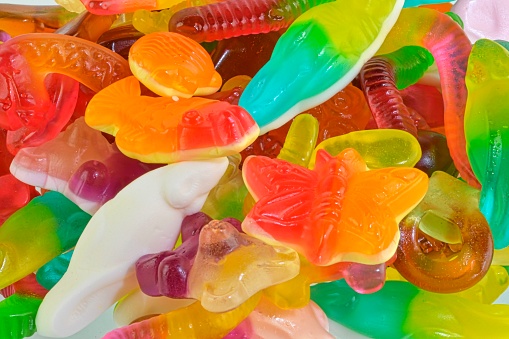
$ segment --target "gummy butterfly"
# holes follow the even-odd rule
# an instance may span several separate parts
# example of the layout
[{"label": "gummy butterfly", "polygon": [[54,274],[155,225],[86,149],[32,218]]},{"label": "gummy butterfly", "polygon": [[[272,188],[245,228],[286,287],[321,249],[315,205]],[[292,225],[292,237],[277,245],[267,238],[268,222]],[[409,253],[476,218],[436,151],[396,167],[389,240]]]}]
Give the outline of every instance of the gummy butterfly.
[{"label": "gummy butterfly", "polygon": [[251,194],[257,202],[244,221],[242,227],[245,232],[271,244],[283,244],[292,248],[303,255],[313,264],[324,266],[346,261],[367,264],[378,264],[388,261],[394,255],[399,239],[398,222],[421,201],[427,190],[429,177],[423,172],[414,168],[388,168],[369,170],[359,153],[349,147],[334,157],[323,150],[318,151],[314,170],[312,170],[280,160],[259,156],[249,156],[244,163],[243,170],[244,180]]}]

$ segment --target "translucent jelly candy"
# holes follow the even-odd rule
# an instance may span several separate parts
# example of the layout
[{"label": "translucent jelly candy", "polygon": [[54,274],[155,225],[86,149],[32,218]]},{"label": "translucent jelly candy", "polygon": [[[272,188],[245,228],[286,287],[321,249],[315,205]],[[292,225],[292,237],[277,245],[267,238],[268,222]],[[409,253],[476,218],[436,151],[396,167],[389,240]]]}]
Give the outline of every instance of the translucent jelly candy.
[{"label": "translucent jelly candy", "polygon": [[296,252],[288,248],[280,246],[270,246],[259,240],[239,232],[228,222],[215,220],[204,226],[200,233],[199,247],[192,267],[189,274],[189,291],[190,296],[201,301],[202,306],[207,310],[215,312],[224,312],[235,308],[266,287],[288,280],[296,276],[299,271],[299,258]]},{"label": "translucent jelly candy", "polygon": [[124,0],[120,1],[116,0],[80,0],[87,10],[93,13],[98,15],[119,14],[129,12],[133,12],[137,10],[143,9],[150,10],[156,10],[166,8],[178,2],[174,0]]},{"label": "translucent jelly candy", "polygon": [[318,283],[343,279],[348,283],[351,288],[360,293],[374,293],[384,286],[386,278],[386,267],[393,262],[395,257],[385,263],[373,265],[367,265],[349,262],[343,262],[327,266],[317,266],[310,263],[304,258],[301,257],[300,273],[294,278],[285,282],[272,286],[264,290],[264,294],[275,304],[279,307],[286,309],[301,308],[308,304],[310,300],[310,285]]},{"label": "translucent jelly candy", "polygon": [[312,301],[305,306],[297,309],[285,310],[278,307],[263,296],[260,302],[251,314],[231,332],[223,339],[236,339],[240,338],[261,339],[281,339],[304,338],[315,338],[332,339],[333,337],[328,331],[329,326],[327,317],[321,309]]},{"label": "translucent jelly candy", "polygon": [[109,30],[100,35],[97,40],[97,43],[117,53],[127,60],[129,53],[130,49],[135,42],[144,35],[135,30],[132,25],[121,25],[123,26],[116,27]]},{"label": "translucent jelly candy", "polygon": [[43,298],[46,294],[47,290],[40,286],[35,279],[35,275],[32,273],[13,284],[12,287],[14,293],[11,295],[7,295],[5,300],[0,301],[0,322],[2,325],[0,328],[0,338],[19,339],[31,336],[36,332],[35,323],[35,318],[39,307]]},{"label": "translucent jelly candy", "polygon": [[20,181],[10,174],[0,176],[0,227],[7,218],[19,209],[27,204],[36,193],[33,187],[27,185]]},{"label": "translucent jelly candy", "polygon": [[239,220],[243,220],[245,216],[242,212],[242,208],[245,199],[248,192],[246,187],[242,178],[242,173],[239,167],[241,160],[241,156],[238,154],[228,157],[229,165],[224,175],[219,182],[210,192],[203,206],[202,211],[214,219],[222,219],[228,217],[235,218]]},{"label": "translucent jelly candy", "polygon": [[275,45],[282,33],[277,32],[272,32],[265,34],[256,34],[236,37],[219,41],[211,56],[216,71],[221,75],[223,82],[227,81],[233,77],[239,75],[246,75],[250,77],[254,76],[270,58]]},{"label": "translucent jelly candy", "polygon": [[391,128],[404,130],[417,137],[417,129],[405,104],[398,90],[416,82],[423,74],[426,69],[433,64],[434,60],[427,50],[423,48],[415,46],[408,46],[387,55],[380,55],[372,58],[364,64],[360,72],[360,82],[370,107],[372,113],[378,128]]},{"label": "translucent jelly candy", "polygon": [[452,337],[465,338],[481,338],[486,336],[492,338],[504,338],[509,328],[509,305],[496,305],[484,304],[463,298],[459,298],[455,295],[438,294],[420,290],[410,283],[401,281],[388,281],[380,292],[369,294],[359,294],[350,289],[343,280],[312,286],[312,299],[323,309],[330,319],[338,322],[347,327],[367,336],[384,339],[403,338],[411,337],[420,339]]},{"label": "translucent jelly candy", "polygon": [[471,49],[471,44],[460,26],[448,16],[437,11],[424,8],[407,8],[402,10],[397,22],[389,33],[377,54],[385,54],[399,49],[404,46],[414,45],[427,48],[433,56],[439,70],[445,110],[444,115],[447,141],[452,158],[462,178],[475,187],[480,186],[472,171],[467,157],[464,133],[464,117],[467,95],[467,91],[464,78],[467,66],[467,62]]},{"label": "translucent jelly candy", "polygon": [[[249,112],[261,128],[261,134],[281,126],[298,114],[327,100],[353,80],[362,66],[376,51],[381,45],[386,35],[396,20],[403,5],[403,0],[365,1],[357,1],[339,0],[312,8],[298,17],[278,41],[270,60],[256,75],[246,88],[241,97],[239,104]],[[352,45],[352,41],[358,42]]]},{"label": "translucent jelly candy", "polygon": [[442,172],[435,172],[431,177],[428,190],[422,202],[402,220],[400,226],[401,236],[397,253],[397,259],[393,265],[408,281],[419,287],[429,291],[447,293],[460,291],[469,288],[479,281],[486,273],[490,265],[493,254],[493,242],[489,226],[478,208],[479,192],[465,183],[453,177]]},{"label": "translucent jelly candy", "polygon": [[442,171],[454,176],[457,172],[450,154],[445,136],[441,134],[431,131],[419,130],[417,137],[422,151],[422,155],[415,167],[421,170],[431,176],[434,171]]},{"label": "translucent jelly candy", "polygon": [[444,104],[442,95],[436,87],[422,84],[415,84],[400,91],[403,101],[406,106],[415,110],[422,116],[423,116],[430,127],[433,128],[444,126]]},{"label": "translucent jelly candy", "polygon": [[53,288],[67,270],[72,256],[73,252],[72,250],[58,256],[47,263],[37,270],[36,274],[36,278],[38,283],[45,288],[49,290]]},{"label": "translucent jelly candy", "polygon": [[182,244],[174,250],[169,250],[153,254],[146,254],[136,261],[136,274],[141,290],[146,294],[152,296],[165,296],[171,298],[184,298],[188,297],[188,280],[189,272],[192,266],[198,250],[199,242],[199,235],[203,227],[213,220],[201,211],[192,215],[187,216],[183,219],[181,227],[182,239]]},{"label": "translucent jelly candy", "polygon": [[249,213],[242,225],[243,230],[271,244],[284,244],[293,248],[303,255],[312,263],[319,265],[330,265],[344,260],[366,264],[378,264],[389,260],[394,254],[399,238],[398,222],[421,201],[427,189],[427,176],[419,170],[410,168],[387,168],[368,171],[365,163],[355,149],[347,149],[333,157],[323,150],[318,151],[314,171],[287,162],[259,156],[246,159],[243,168],[243,176],[247,187],[257,203]]},{"label": "translucent jelly candy", "polygon": [[175,13],[188,7],[201,6],[216,2],[216,0],[184,0],[176,3],[169,8],[158,11],[138,10],[133,14],[132,21],[134,27],[139,31],[145,34],[148,34],[156,32],[167,32],[170,19]]},{"label": "translucent jelly candy", "polygon": [[85,119],[88,125],[115,136],[116,145],[126,155],[144,162],[157,163],[169,163],[177,161],[210,158],[236,154],[257,137],[259,131],[258,127],[251,117],[243,108],[226,102],[197,97],[176,100],[169,98],[141,96],[139,81],[132,77],[128,77],[112,85],[94,96],[87,108]]},{"label": "translucent jelly candy", "polygon": [[399,130],[383,129],[357,131],[327,139],[318,145],[315,149],[309,163],[309,168],[314,168],[317,154],[320,150],[324,150],[332,155],[336,155],[348,148],[353,148],[360,153],[368,168],[373,169],[389,167],[412,167],[418,162],[422,155],[420,145],[417,140],[412,135],[407,132]]},{"label": "translucent jelly candy", "polygon": [[181,222],[186,215],[199,212],[211,188],[215,186],[225,171],[228,163],[226,157],[205,161],[183,162],[162,167],[147,173],[129,184],[112,199],[100,208],[90,221],[75,248],[72,260],[67,271],[62,278],[45,297],[37,317],[37,326],[40,333],[47,336],[70,336],[85,327],[109,307],[137,286],[134,265],[137,259],[146,254],[164,250],[174,245],[179,235]]},{"label": "translucent jelly candy", "polygon": [[204,309],[199,302],[194,303],[189,306],[161,315],[109,332],[103,339],[121,339],[125,338],[138,339],[177,338],[222,338],[232,330],[250,314],[255,308],[259,302],[260,298],[260,293],[249,299],[239,307],[227,312],[220,313],[210,312]]},{"label": "translucent jelly candy", "polygon": [[43,195],[32,199],[28,204],[17,211],[8,218],[0,228],[0,289],[20,279],[33,272],[53,258],[74,247],[91,217],[58,192],[48,192]]},{"label": "translucent jelly candy", "polygon": [[35,146],[55,137],[67,123],[75,108],[78,92],[78,84],[75,80],[79,81],[94,91],[98,91],[104,87],[130,74],[127,62],[122,57],[103,47],[82,39],[58,34],[27,34],[11,39],[0,46],[0,83],[4,89],[0,94],[0,127],[10,130],[7,143],[13,153],[25,146]]},{"label": "translucent jelly candy", "polygon": [[294,2],[286,0],[226,0],[220,2],[198,7],[190,7],[177,12],[171,17],[168,27],[169,31],[178,33],[189,37],[198,42],[219,40],[246,35],[256,35],[286,28],[297,18],[309,9],[324,3],[330,2],[332,0],[308,0],[300,2]]},{"label": "translucent jelly candy", "polygon": [[88,213],[92,214],[107,201],[114,197],[121,189],[138,177],[155,167],[124,156],[115,145],[111,145],[102,134],[86,125],[83,118],[79,118],[56,138],[37,147],[24,148],[18,152],[11,165],[11,171],[16,178],[28,184],[46,189],[60,192]]},{"label": "translucent jelly candy", "polygon": [[[310,114],[318,120],[318,130],[317,143],[320,143],[326,139],[336,136],[346,134],[350,132],[364,129],[369,120],[371,113],[361,90],[349,83],[345,88],[341,90],[323,103],[304,112]],[[274,158],[278,155],[286,139],[291,124],[291,120],[284,125],[276,129],[259,136],[253,143],[244,149],[241,153],[244,159],[250,155],[262,155]]]},{"label": "translucent jelly candy", "polygon": [[210,56],[204,48],[196,42],[179,34],[168,32],[160,32],[143,36],[132,45],[129,54],[129,64],[132,72],[141,82],[156,94],[169,97],[174,96],[188,98],[194,95],[205,95],[215,93],[221,86],[222,80],[220,75],[215,70]]},{"label": "translucent jelly candy", "polygon": [[163,297],[154,297],[146,295],[138,288],[123,297],[115,306],[113,316],[115,323],[119,326],[125,326],[142,321],[151,317],[171,312],[188,306],[196,302],[200,303],[193,299],[174,299],[162,296]]},{"label": "translucent jelly candy", "polygon": [[468,95],[465,117],[465,134],[467,145],[467,153],[474,172],[482,187],[479,205],[491,228],[496,249],[500,249],[509,246],[509,224],[507,218],[509,207],[508,191],[509,187],[509,178],[506,173],[509,165],[509,133],[507,129],[507,114],[509,107],[506,99],[509,94],[509,53],[506,49],[495,42],[485,39],[480,39],[474,45],[469,58],[466,79]]}]

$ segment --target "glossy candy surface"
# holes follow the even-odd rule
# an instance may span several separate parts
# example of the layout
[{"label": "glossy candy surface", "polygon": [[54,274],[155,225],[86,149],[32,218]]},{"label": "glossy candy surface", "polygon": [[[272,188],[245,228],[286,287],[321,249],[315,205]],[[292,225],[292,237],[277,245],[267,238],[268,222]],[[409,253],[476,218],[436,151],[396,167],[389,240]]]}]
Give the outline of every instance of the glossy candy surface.
[{"label": "glossy candy surface", "polygon": [[479,183],[473,173],[467,157],[464,130],[464,116],[467,97],[467,91],[465,83],[465,77],[467,62],[471,49],[471,44],[460,26],[448,16],[437,11],[424,8],[407,8],[402,10],[400,16],[381,47],[377,54],[384,54],[397,50],[403,46],[414,45],[424,47],[430,51],[434,58],[438,68],[444,103],[444,120],[448,146],[455,165],[463,179],[475,187],[479,187]]},{"label": "glossy candy surface", "polygon": [[493,241],[489,227],[484,217],[478,208],[479,192],[465,183],[443,172],[435,172],[431,177],[428,190],[422,202],[400,222],[401,237],[394,266],[406,279],[415,285],[428,291],[448,293],[464,290],[476,284],[487,273],[493,254]]},{"label": "glossy candy surface", "polygon": [[124,156],[115,145],[110,144],[102,134],[86,125],[83,118],[79,118],[54,139],[36,147],[27,147],[18,152],[11,165],[11,171],[16,178],[30,185],[62,193],[86,212],[93,214],[107,201],[114,197],[121,189],[138,177],[156,167]]},{"label": "glossy candy surface", "polygon": [[[366,164],[359,154],[353,149],[346,149],[334,157],[322,150],[318,151],[314,171],[287,162],[259,156],[246,159],[243,168],[243,176],[247,186],[257,203],[249,213],[241,226],[245,232],[256,236],[271,244],[286,244],[305,256],[312,263],[319,265],[329,265],[344,261],[351,261],[366,264],[378,264],[389,260],[394,254],[399,238],[398,222],[423,198],[427,188],[427,177],[422,171],[409,168],[386,168],[368,171]],[[358,208],[363,208],[362,218],[358,212]],[[369,232],[364,231],[369,223]]]},{"label": "glossy candy surface", "polygon": [[388,281],[382,290],[373,294],[359,294],[350,289],[344,281],[340,281],[317,285],[312,287],[312,298],[325,312],[329,318],[342,324],[347,327],[367,336],[381,338],[437,338],[452,337],[477,338],[486,335],[493,338],[503,338],[509,329],[509,305],[497,305],[485,304],[452,295],[432,293],[420,290],[410,283],[401,281]]},{"label": "glossy candy surface", "polygon": [[170,163],[178,161],[219,157],[236,154],[257,137],[260,130],[249,114],[239,106],[220,101],[197,97],[175,100],[171,98],[142,96],[138,79],[129,77],[112,85],[96,95],[88,105],[85,117],[87,124],[97,129],[115,136],[116,145],[126,155],[144,162],[155,163]]},{"label": "glossy candy surface", "polygon": [[403,1],[395,0],[371,1],[355,1],[339,0],[312,8],[297,19],[279,39],[269,62],[260,70],[249,84],[241,97],[239,104],[251,114],[260,127],[262,134],[273,129],[280,127],[296,115],[325,101],[347,85],[357,74],[362,66],[376,51],[396,20],[403,5]]},{"label": "glossy candy surface", "polygon": [[[210,189],[217,184],[227,167],[227,158],[220,158],[206,161],[183,162],[162,167],[142,176],[127,186],[114,198],[101,207],[88,224],[74,251],[73,258],[66,273],[45,298],[37,317],[37,326],[40,334],[52,336],[70,336],[85,327],[109,307],[137,286],[134,264],[139,257],[154,251],[161,251],[175,244],[180,232],[180,226],[185,215],[196,213],[200,210]],[[139,213],[142,208],[145,213]],[[148,219],[146,213],[151,213]]]},{"label": "glossy candy surface", "polygon": [[0,288],[3,288],[33,272],[53,258],[74,247],[89,220],[90,216],[61,194],[57,192],[48,192],[31,200],[28,204],[17,211],[8,218],[0,228]]},{"label": "glossy candy surface", "polygon": [[226,0],[204,6],[190,7],[177,12],[170,19],[168,27],[169,31],[178,33],[189,37],[198,42],[220,40],[247,35],[256,35],[284,29],[303,13],[312,8],[332,1],[330,0],[309,0],[299,1],[277,0]]},{"label": "glossy candy surface", "polygon": [[252,296],[265,288],[290,279],[296,276],[299,271],[299,258],[296,252],[287,247],[279,246],[271,246],[253,237],[241,233],[226,221],[212,221],[201,229],[198,251],[189,275],[189,284],[190,296],[201,301],[202,306],[208,311],[217,312],[224,312],[236,308]]},{"label": "glossy candy surface", "polygon": [[[497,43],[486,39],[480,39],[474,45],[469,59],[466,80],[469,95],[465,115],[465,135],[467,142],[467,153],[474,172],[482,186],[479,206],[491,228],[496,248],[501,249],[509,246],[509,224],[507,220],[507,214],[509,210],[509,178],[506,171],[509,164],[509,133],[507,129],[507,113],[509,109],[509,105],[505,99],[509,94],[509,52]],[[496,64],[493,60],[497,60]]]},{"label": "glossy candy surface", "polygon": [[167,97],[175,96],[184,98],[188,98],[194,95],[205,95],[214,93],[221,87],[222,81],[221,76],[215,71],[214,66],[208,53],[200,44],[182,35],[169,32],[160,32],[146,35],[142,37],[133,44],[129,53],[129,64],[132,72],[139,80],[156,94]]},{"label": "glossy candy surface", "polygon": [[38,145],[55,137],[69,120],[75,107],[78,93],[78,82],[82,83],[94,91],[98,91],[104,87],[130,74],[127,62],[114,53],[100,46],[82,39],[63,35],[46,33],[44,34],[27,34],[11,39],[0,46],[0,83],[4,89],[0,94],[0,127],[8,129],[7,145],[12,153],[16,153],[21,147]]}]

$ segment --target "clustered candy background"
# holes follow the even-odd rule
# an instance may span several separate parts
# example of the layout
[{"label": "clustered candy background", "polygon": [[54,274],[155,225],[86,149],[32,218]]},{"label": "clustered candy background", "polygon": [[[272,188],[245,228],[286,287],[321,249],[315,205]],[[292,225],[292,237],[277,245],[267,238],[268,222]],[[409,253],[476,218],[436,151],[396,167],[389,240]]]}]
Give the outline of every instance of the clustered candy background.
[{"label": "clustered candy background", "polygon": [[1,133],[0,272],[0,338],[23,338],[37,332],[52,337],[69,337],[87,326],[115,303],[113,318],[119,327],[104,338],[190,337],[237,338],[330,337],[328,318],[369,337],[385,338],[457,336],[503,338],[509,329],[509,306],[492,304],[509,286],[506,155],[509,29],[502,19],[509,9],[500,2],[461,1],[434,5],[404,0],[328,1],[289,3],[282,1],[81,1],[60,1],[63,7],[24,8],[0,4],[0,121]]}]

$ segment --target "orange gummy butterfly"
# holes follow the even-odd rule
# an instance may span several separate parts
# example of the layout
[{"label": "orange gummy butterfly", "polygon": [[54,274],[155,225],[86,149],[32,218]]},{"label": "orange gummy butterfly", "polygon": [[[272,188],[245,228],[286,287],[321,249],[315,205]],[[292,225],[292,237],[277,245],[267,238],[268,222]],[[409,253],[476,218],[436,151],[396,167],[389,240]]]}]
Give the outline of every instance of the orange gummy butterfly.
[{"label": "orange gummy butterfly", "polygon": [[257,202],[244,221],[242,227],[245,232],[271,244],[282,244],[292,248],[306,257],[311,263],[322,266],[331,265],[340,262],[356,262],[364,264],[378,264],[388,261],[395,253],[399,239],[398,222],[421,201],[427,190],[429,177],[423,172],[414,168],[388,168],[369,170],[358,152],[350,148],[333,157],[324,150],[318,150],[315,168],[312,170],[277,159],[260,156],[249,156],[243,164],[243,176],[247,187]]}]

